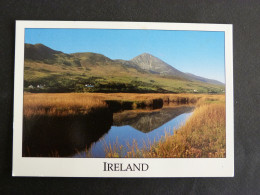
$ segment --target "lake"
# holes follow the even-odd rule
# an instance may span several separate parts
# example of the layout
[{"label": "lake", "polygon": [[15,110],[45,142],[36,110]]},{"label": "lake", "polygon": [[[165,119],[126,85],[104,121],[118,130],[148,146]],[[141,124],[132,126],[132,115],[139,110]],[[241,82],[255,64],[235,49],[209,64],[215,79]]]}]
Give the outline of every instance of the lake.
[{"label": "lake", "polygon": [[92,116],[80,117],[47,118],[47,117],[40,118],[35,121],[24,121],[23,144],[23,156],[46,157],[65,157],[78,158],[89,157],[88,152],[91,152],[91,157],[97,157],[95,158],[105,157],[104,144],[112,144],[116,143],[125,147],[126,149],[128,143],[131,145],[134,139],[141,149],[145,143],[147,145],[151,142],[157,141],[167,133],[173,134],[175,130],[179,128],[192,114],[194,107],[187,105],[179,105],[177,106],[164,106],[163,108],[154,110],[128,110],[112,113],[107,111],[103,111]]}]

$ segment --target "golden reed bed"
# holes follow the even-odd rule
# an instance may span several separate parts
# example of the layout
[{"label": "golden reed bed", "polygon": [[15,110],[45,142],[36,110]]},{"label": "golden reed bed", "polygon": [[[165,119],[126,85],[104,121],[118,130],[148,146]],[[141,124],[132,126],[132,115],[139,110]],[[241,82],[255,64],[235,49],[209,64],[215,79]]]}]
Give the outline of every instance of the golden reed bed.
[{"label": "golden reed bed", "polygon": [[99,97],[91,96],[87,94],[71,93],[52,93],[46,94],[42,93],[38,94],[24,93],[24,116],[27,117],[38,116],[38,115],[42,116],[46,115],[47,116],[64,116],[71,115],[86,114],[90,111],[98,108],[107,106],[105,102]]},{"label": "golden reed bed", "polygon": [[104,100],[127,101],[141,101],[145,103],[145,104],[149,104],[151,100],[156,99],[161,99],[165,102],[172,102],[195,103],[202,99],[218,99],[225,96],[221,95],[216,95],[194,94],[147,94],[125,93],[37,93],[24,93],[24,117],[30,117],[39,115],[44,116],[61,116],[82,114],[86,114],[94,109],[102,108],[103,107],[108,107]]}]

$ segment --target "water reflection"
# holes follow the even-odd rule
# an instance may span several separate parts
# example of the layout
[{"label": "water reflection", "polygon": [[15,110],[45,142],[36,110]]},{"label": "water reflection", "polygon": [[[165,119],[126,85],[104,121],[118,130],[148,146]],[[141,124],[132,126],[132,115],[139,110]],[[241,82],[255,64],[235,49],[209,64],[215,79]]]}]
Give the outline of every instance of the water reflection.
[{"label": "water reflection", "polygon": [[166,107],[156,110],[128,110],[118,113],[113,113],[108,109],[101,110],[85,116],[63,117],[40,117],[32,119],[28,119],[24,118],[23,141],[23,157],[87,157],[86,150],[91,150],[92,157],[105,157],[104,148],[103,146],[104,142],[109,143],[114,143],[117,139],[119,144],[126,145],[127,142],[132,143],[133,139],[137,140],[138,145],[142,145],[144,141],[148,142],[148,140],[158,140],[167,131],[173,134],[173,128],[178,128],[190,115],[193,109],[191,106],[177,106],[173,107]]},{"label": "water reflection", "polygon": [[149,132],[161,126],[177,116],[184,113],[191,112],[193,108],[194,107],[186,106],[181,106],[177,107],[168,107],[158,110],[148,111],[136,110],[126,111],[119,113],[115,113],[113,116],[113,126],[124,126],[129,125],[136,129],[145,133]]},{"label": "water reflection", "polygon": [[[134,139],[140,149],[144,144],[148,145],[149,142],[157,141],[163,136],[167,133],[173,134],[174,130],[180,127],[180,125],[184,124],[187,119],[192,113],[194,107],[182,106],[178,107],[170,108],[170,107],[155,111],[138,111],[125,111],[121,113],[115,113],[113,118],[114,118],[113,126],[111,128],[108,133],[97,142],[92,145],[91,152],[92,157],[105,157],[105,153],[104,150],[105,144],[112,144],[116,143],[123,146],[127,149],[127,144],[132,144]],[[85,151],[83,151],[75,155],[74,157],[86,157],[87,155]],[[128,151],[123,151],[124,155]]]}]

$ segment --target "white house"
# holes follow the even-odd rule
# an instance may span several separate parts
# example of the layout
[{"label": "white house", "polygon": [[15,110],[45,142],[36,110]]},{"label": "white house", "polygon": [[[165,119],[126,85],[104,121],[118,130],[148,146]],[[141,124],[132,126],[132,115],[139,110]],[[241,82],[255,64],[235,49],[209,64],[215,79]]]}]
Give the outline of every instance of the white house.
[{"label": "white house", "polygon": [[90,84],[85,84],[85,87],[94,87],[94,85]]}]

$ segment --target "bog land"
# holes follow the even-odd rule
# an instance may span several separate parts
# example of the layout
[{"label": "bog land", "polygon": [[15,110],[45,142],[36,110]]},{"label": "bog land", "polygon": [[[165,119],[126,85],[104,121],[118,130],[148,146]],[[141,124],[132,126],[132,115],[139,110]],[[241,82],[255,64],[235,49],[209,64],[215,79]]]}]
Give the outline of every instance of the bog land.
[{"label": "bog land", "polygon": [[[98,141],[109,129],[113,122],[113,116],[109,113],[119,113],[124,110],[148,110],[156,110],[173,103],[177,105],[192,105],[196,108],[191,116],[173,135],[165,134],[159,141],[148,144],[141,145],[137,145],[134,139],[125,148],[116,142],[112,143],[105,143],[105,149],[106,157],[166,157],[180,158],[203,157],[225,157],[226,146],[225,141],[225,95],[193,94],[160,94],[114,93],[41,93],[37,94],[29,93],[24,93],[24,144],[29,144],[23,148],[24,156],[38,156],[27,146],[31,143],[26,141],[32,132],[41,130],[41,138],[47,129],[51,128],[52,134],[56,131],[62,131],[56,136],[60,137],[66,134],[66,126],[70,126],[70,130],[75,122],[79,124],[82,118],[83,123],[89,122],[93,126],[98,125],[95,123],[102,123],[106,124],[104,132],[99,132],[102,127],[98,127],[90,133],[95,137],[94,142]],[[57,145],[50,148],[44,147],[49,156],[61,156],[72,155],[66,153],[62,154],[54,149]],[[84,145],[69,149],[71,153],[75,153],[76,149],[90,150],[93,143],[93,139],[92,142]],[[71,131],[68,136],[68,140],[63,142],[68,142],[71,138]],[[46,123],[52,125],[46,128]],[[60,122],[63,126],[57,126]],[[62,143],[59,147],[64,147]],[[123,150],[128,152],[123,154]],[[92,157],[89,153],[87,157]],[[100,122],[92,122],[98,120]],[[39,122],[39,126],[35,125]]]}]

